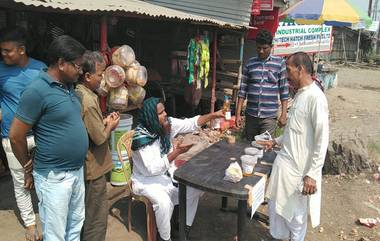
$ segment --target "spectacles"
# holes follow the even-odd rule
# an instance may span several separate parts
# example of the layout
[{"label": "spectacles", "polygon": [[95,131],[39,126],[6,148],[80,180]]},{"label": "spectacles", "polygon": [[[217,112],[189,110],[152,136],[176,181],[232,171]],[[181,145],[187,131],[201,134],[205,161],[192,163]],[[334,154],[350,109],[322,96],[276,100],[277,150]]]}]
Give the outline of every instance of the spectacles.
[{"label": "spectacles", "polygon": [[78,63],[72,62],[74,61],[69,61],[69,63],[70,63],[79,71],[83,70],[82,69],[82,66],[77,64]]}]

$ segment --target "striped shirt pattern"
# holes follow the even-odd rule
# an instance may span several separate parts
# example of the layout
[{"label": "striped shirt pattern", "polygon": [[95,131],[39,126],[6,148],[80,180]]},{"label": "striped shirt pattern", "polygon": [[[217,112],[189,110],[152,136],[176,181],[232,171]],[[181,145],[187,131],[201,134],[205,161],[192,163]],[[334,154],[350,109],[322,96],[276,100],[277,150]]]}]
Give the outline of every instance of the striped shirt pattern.
[{"label": "striped shirt pattern", "polygon": [[263,60],[258,57],[254,57],[248,60],[243,69],[241,84],[238,97],[245,99],[247,98],[247,103],[246,114],[254,117],[263,118],[276,118],[279,105],[278,99],[283,100],[287,100],[289,95],[289,87],[287,79],[286,64],[283,58],[270,55],[266,60]]}]

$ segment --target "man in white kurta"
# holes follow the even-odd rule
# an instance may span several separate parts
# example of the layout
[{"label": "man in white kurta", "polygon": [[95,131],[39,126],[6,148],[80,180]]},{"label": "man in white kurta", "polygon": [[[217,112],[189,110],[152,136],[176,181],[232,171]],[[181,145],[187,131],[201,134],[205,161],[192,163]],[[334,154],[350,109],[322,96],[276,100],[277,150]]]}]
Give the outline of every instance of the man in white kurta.
[{"label": "man in white kurta", "polygon": [[289,239],[292,241],[300,241],[304,240],[307,228],[307,215],[310,214],[312,227],[319,226],[320,220],[321,194],[321,188],[322,170],[328,145],[329,128],[328,127],[328,106],[326,97],[319,87],[314,83],[311,77],[312,67],[312,63],[309,57],[304,53],[297,53],[289,57],[287,62],[287,66],[290,83],[297,89],[293,104],[289,111],[289,118],[286,125],[283,136],[276,139],[274,144],[283,146],[275,159],[266,195],[269,201],[270,234],[277,239]]},{"label": "man in white kurta", "polygon": [[[170,138],[172,144],[168,154],[162,154],[161,149],[160,137],[152,143],[132,152],[133,166],[133,172],[132,176],[133,188],[133,192],[140,195],[146,196],[152,203],[155,214],[157,227],[160,237],[164,240],[170,240],[170,233],[171,229],[170,222],[174,206],[179,203],[178,194],[178,188],[174,186],[172,180],[168,175],[169,169],[173,164],[170,160],[171,153],[175,152],[173,149],[173,144],[172,140],[179,134],[192,132],[196,130],[202,125],[211,120],[217,118],[224,116],[221,111],[208,114],[187,119],[167,118],[163,103],[158,103],[157,108],[157,112],[160,124],[164,126],[170,123]],[[195,188],[187,187],[187,211],[186,224],[189,228],[192,225],[197,209],[199,198],[203,193]],[[149,98],[144,104],[149,101]]]},{"label": "man in white kurta", "polygon": [[[160,141],[156,140],[154,143],[139,150],[133,152],[132,156],[134,165],[132,177],[133,185],[133,192],[137,194],[145,196],[152,202],[155,213],[157,226],[159,232],[162,239],[166,240],[170,239],[170,222],[172,213],[174,206],[178,204],[178,188],[172,184],[172,180],[167,174],[171,165],[166,155],[160,157]],[[171,118],[171,137],[174,138],[177,134],[190,132],[194,131],[198,128],[197,123],[198,116],[193,118],[182,120],[174,118]],[[187,210],[186,225],[191,226],[193,222],[197,208],[199,198],[202,193],[201,191],[188,187],[187,196]]]}]

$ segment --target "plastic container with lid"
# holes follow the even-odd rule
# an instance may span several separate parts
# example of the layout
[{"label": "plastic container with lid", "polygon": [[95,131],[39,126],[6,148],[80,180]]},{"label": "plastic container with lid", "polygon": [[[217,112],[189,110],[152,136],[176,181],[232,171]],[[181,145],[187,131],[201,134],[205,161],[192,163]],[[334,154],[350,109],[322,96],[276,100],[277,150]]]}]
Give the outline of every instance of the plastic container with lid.
[{"label": "plastic container with lid", "polygon": [[136,66],[133,66],[126,68],[126,80],[129,85],[138,85],[144,87],[148,79],[147,71],[145,67],[140,65]]},{"label": "plastic container with lid", "polygon": [[112,62],[114,65],[118,65],[124,68],[128,67],[134,60],[135,62],[135,54],[133,50],[130,46],[126,45],[122,45],[122,46],[117,49],[117,50],[113,52],[112,57]]},{"label": "plastic container with lid", "polygon": [[245,176],[249,176],[252,175],[255,164],[256,166],[257,160],[257,156],[245,155],[243,155],[239,158],[241,159],[243,175]]},{"label": "plastic container with lid", "polygon": [[103,79],[101,81],[99,88],[96,89],[97,94],[101,96],[107,96],[109,92],[110,88],[105,80],[104,76]]},{"label": "plastic container with lid", "polygon": [[245,154],[254,156],[258,156],[258,158],[261,158],[263,155],[263,151],[264,150],[253,147],[248,147],[244,149]]},{"label": "plastic container with lid", "polygon": [[142,104],[143,101],[145,97],[146,93],[145,89],[143,87],[136,85],[137,86],[130,85],[132,86],[128,86],[128,91],[129,99],[133,104],[138,105]]},{"label": "plastic container with lid", "polygon": [[114,89],[111,89],[110,93],[109,104],[112,109],[117,110],[124,111],[127,109],[128,105],[128,90],[124,85]]},{"label": "plastic container with lid", "polygon": [[127,68],[133,67],[137,67],[141,65],[140,64],[137,60],[136,60],[132,61],[132,63],[130,65],[129,64]]},{"label": "plastic container with lid", "polygon": [[120,86],[124,83],[125,79],[125,73],[123,68],[117,65],[112,65],[106,68],[104,75],[104,78],[110,88],[116,88]]}]

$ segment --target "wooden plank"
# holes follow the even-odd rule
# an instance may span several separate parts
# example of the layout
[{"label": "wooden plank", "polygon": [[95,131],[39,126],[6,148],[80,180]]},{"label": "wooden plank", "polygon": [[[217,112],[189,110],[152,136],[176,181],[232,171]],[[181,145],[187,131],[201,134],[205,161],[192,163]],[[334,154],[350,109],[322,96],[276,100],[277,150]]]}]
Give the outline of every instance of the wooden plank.
[{"label": "wooden plank", "polygon": [[219,85],[223,88],[233,89],[235,90],[239,89],[239,86],[232,83],[228,81],[221,81]]},{"label": "wooden plank", "polygon": [[241,60],[237,59],[222,59],[221,62],[222,60],[223,64],[241,64]]},{"label": "wooden plank", "polygon": [[238,78],[238,73],[234,72],[224,71],[226,72],[220,71],[216,71],[216,73],[222,75],[230,77]]}]

